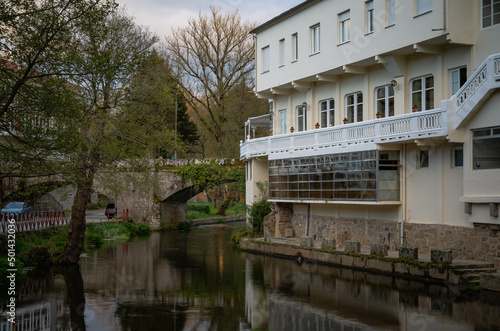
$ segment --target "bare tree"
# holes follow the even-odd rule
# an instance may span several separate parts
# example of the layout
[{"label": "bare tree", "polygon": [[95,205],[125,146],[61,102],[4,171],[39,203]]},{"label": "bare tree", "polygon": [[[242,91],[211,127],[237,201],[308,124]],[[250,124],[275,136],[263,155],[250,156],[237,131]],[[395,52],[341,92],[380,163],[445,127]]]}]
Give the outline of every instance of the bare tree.
[{"label": "bare tree", "polygon": [[231,156],[225,147],[227,138],[225,126],[232,114],[227,102],[229,92],[248,77],[254,71],[254,51],[253,40],[248,33],[255,25],[248,22],[243,22],[237,10],[225,15],[218,9],[211,7],[209,14],[201,14],[195,19],[188,20],[188,27],[174,29],[171,37],[167,38],[167,48],[170,54],[173,67],[176,71],[179,82],[183,89],[187,100],[197,118],[198,122],[217,146],[217,154],[211,156],[226,157]]}]

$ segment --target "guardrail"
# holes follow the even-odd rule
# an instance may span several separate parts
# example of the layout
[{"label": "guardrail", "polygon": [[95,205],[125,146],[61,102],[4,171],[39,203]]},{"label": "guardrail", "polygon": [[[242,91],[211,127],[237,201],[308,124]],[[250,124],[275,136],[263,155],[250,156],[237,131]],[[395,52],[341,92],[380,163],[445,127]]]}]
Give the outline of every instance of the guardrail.
[{"label": "guardrail", "polygon": [[447,125],[446,110],[440,109],[418,112],[385,118],[307,131],[276,136],[253,139],[241,143],[240,150],[241,159],[264,155],[299,152],[304,150],[341,147],[346,147],[350,145],[371,144],[419,139],[432,136],[445,136],[447,132]]},{"label": "guardrail", "polygon": [[25,214],[11,213],[4,213],[0,215],[0,233],[4,234],[8,232],[8,226],[11,220],[15,219],[16,232],[21,232],[34,231],[63,226],[70,223],[70,217],[68,213],[62,212],[38,212],[36,213]]},{"label": "guardrail", "polygon": [[450,129],[456,129],[473,110],[478,105],[480,100],[493,89],[500,88],[500,54],[495,54],[489,56],[451,99],[452,111],[454,120],[452,122]]}]

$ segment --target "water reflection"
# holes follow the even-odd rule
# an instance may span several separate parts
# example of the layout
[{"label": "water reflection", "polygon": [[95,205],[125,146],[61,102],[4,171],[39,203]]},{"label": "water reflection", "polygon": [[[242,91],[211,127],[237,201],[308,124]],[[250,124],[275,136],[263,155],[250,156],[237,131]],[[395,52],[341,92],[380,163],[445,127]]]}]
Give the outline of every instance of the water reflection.
[{"label": "water reflection", "polygon": [[18,312],[25,323],[16,330],[265,330],[278,331],[333,330],[497,330],[500,323],[500,294],[491,292],[471,293],[460,287],[425,283],[308,263],[299,264],[295,261],[242,253],[233,250],[229,241],[233,226],[222,225],[197,229],[187,233],[170,232],[153,234],[148,238],[119,243],[110,242],[106,247],[89,253],[78,266],[63,269],[32,282],[23,296]]}]

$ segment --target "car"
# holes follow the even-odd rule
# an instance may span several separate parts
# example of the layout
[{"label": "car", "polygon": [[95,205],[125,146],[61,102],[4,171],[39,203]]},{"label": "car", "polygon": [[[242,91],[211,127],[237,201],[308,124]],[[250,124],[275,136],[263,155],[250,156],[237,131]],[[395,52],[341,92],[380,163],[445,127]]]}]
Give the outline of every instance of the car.
[{"label": "car", "polygon": [[28,214],[32,212],[32,209],[30,205],[26,202],[9,202],[2,210],[1,208],[1,213],[5,213],[24,214]]},{"label": "car", "polygon": [[115,217],[117,213],[117,209],[115,203],[110,203],[106,206],[105,215],[110,218],[111,218]]}]

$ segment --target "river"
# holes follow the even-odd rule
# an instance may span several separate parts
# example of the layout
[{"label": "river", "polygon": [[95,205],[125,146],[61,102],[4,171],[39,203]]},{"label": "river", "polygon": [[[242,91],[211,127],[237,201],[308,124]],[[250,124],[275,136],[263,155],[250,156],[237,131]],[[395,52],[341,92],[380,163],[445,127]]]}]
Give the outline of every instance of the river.
[{"label": "river", "polygon": [[[230,243],[230,236],[235,227],[243,227],[242,223],[200,227],[187,232],[157,232],[146,238],[135,238],[126,242],[107,242],[103,248],[87,252],[82,258],[79,266],[51,270],[33,275],[25,283],[21,300],[18,304],[16,330],[186,330],[269,330],[273,331],[356,330],[500,330],[500,293],[485,291],[475,292],[456,285],[429,283],[298,261],[244,253],[235,250]],[[0,330],[8,330],[3,319]]]}]

